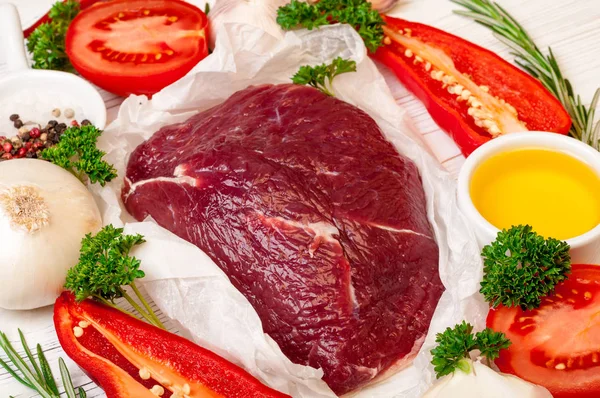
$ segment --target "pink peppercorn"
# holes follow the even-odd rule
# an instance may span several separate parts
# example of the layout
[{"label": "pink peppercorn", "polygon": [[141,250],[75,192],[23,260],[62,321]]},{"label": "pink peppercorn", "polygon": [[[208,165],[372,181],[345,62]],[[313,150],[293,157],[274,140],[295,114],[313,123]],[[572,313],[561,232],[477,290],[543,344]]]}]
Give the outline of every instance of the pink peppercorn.
[{"label": "pink peppercorn", "polygon": [[5,141],[3,145],[3,149],[6,153],[10,153],[13,148],[13,146],[11,142],[7,141]]},{"label": "pink peppercorn", "polygon": [[29,133],[30,137],[35,139],[40,137],[41,133],[39,129],[40,128],[32,128]]}]

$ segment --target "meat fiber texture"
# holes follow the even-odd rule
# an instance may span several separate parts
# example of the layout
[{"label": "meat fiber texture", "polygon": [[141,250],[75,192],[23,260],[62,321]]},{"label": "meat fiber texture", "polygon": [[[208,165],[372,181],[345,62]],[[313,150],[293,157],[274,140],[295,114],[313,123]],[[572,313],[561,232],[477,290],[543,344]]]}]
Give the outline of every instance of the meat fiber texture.
[{"label": "meat fiber texture", "polygon": [[128,212],[141,221],[150,216],[160,225],[205,251],[228,276],[235,287],[248,299],[261,318],[265,330],[293,362],[323,369],[324,379],[336,394],[348,393],[371,382],[390,368],[404,369],[418,352],[443,289],[438,273],[438,249],[427,217],[425,196],[415,163],[399,155],[371,117],[352,105],[307,86],[284,84],[253,86],[236,93],[225,102],[183,122],[163,128],[133,152],[128,163],[123,199]]},{"label": "meat fiber texture", "polygon": [[[483,328],[487,307],[476,293],[482,270],[476,242],[456,206],[455,183],[428,152],[412,129],[403,111],[395,102],[377,68],[367,56],[360,37],[350,27],[337,25],[311,31],[288,32],[281,41],[252,25],[224,23],[217,33],[215,51],[184,78],[157,94],[151,99],[132,96],[123,103],[117,118],[106,130],[99,143],[107,153],[106,159],[115,164],[121,176],[125,175],[126,163],[133,150],[162,127],[184,122],[194,115],[220,104],[236,92],[253,85],[286,84],[300,65],[328,62],[339,55],[357,61],[357,72],[337,76],[332,88],[337,98],[362,109],[378,124],[385,137],[398,152],[414,162],[422,178],[427,216],[439,248],[439,275],[446,289],[434,313],[427,336],[412,365],[385,380],[351,394],[358,397],[419,397],[435,379],[430,362],[429,350],[433,347],[436,333],[465,319]],[[101,208],[105,224],[125,225],[126,233],[142,233],[148,241],[134,251],[147,275],[144,287],[162,311],[178,322],[183,333],[198,343],[237,363],[272,387],[296,397],[331,397],[336,396],[322,380],[323,370],[293,363],[265,331],[258,313],[220,268],[200,249],[159,226],[151,219],[136,223],[125,210],[120,199],[122,184],[120,178],[103,187],[92,187]],[[253,214],[255,233],[264,233],[281,221],[261,208],[264,214]],[[425,235],[430,234],[427,225],[421,220],[406,228]],[[376,218],[377,222],[370,230],[381,234],[382,226],[395,226],[403,224],[386,224],[384,219]],[[322,249],[337,250],[334,243],[325,241],[313,254],[319,256]],[[381,353],[385,342],[373,341],[374,353]],[[299,238],[310,240],[303,227],[297,230]],[[311,221],[309,209],[294,209],[295,213],[306,211],[305,221]],[[410,168],[410,163],[396,159],[396,166]],[[164,214],[172,214],[168,202],[157,202],[164,205]],[[368,149],[358,145],[351,151],[364,151],[366,156]],[[418,301],[418,297],[410,297],[407,306]],[[364,134],[374,134],[371,124]],[[333,230],[320,230],[333,237]],[[399,214],[395,217],[413,217],[409,214]],[[342,217],[352,222],[357,217]],[[385,234],[387,240],[396,235]]]}]

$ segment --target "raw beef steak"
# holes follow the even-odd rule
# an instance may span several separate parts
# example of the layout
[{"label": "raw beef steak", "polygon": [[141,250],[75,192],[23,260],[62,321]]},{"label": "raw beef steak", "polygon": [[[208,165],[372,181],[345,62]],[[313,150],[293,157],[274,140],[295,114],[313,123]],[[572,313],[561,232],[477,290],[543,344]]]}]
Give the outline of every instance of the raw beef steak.
[{"label": "raw beef steak", "polygon": [[426,202],[418,171],[412,162],[398,154],[369,116],[353,106],[308,87],[292,85],[267,85],[241,90],[220,105],[196,115],[183,123],[164,127],[134,151],[129,160],[123,198],[128,211],[139,220],[151,215],[159,224],[205,251],[248,299],[261,317],[264,329],[293,362],[324,369],[324,381],[339,395],[348,392],[410,364],[420,347],[443,287],[438,276],[438,250],[426,212]]}]

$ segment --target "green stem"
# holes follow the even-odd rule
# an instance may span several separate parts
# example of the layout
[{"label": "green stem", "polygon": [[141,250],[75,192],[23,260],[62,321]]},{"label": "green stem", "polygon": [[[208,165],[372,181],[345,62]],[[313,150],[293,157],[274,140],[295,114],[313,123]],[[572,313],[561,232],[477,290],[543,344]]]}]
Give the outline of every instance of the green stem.
[{"label": "green stem", "polygon": [[144,306],[148,312],[148,313],[154,320],[156,325],[166,330],[165,326],[162,323],[156,315],[137,287],[133,281],[129,286],[131,287],[136,295],[140,301]]},{"label": "green stem", "polygon": [[457,365],[457,368],[466,374],[470,374],[472,369],[472,364],[471,360],[467,358],[464,358],[460,360]]},{"label": "green stem", "polygon": [[123,313],[133,317],[135,318],[136,317],[134,314],[119,307],[113,303],[100,296],[95,295],[91,296],[98,301],[102,303]]},{"label": "green stem", "polygon": [[124,298],[128,301],[141,316],[150,323],[156,326],[158,326],[155,322],[153,318],[145,311],[139,305],[132,297],[128,295],[126,291],[123,290],[122,294]]}]

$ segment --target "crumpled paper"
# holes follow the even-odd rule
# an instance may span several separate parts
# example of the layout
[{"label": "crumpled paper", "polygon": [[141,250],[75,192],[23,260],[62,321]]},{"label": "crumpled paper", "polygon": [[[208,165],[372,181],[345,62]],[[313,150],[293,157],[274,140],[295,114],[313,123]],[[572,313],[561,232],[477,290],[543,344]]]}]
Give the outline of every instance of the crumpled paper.
[{"label": "crumpled paper", "polygon": [[[163,126],[185,120],[197,112],[218,104],[235,92],[248,86],[267,83],[287,83],[301,65],[328,62],[338,56],[355,60],[358,72],[339,75],[332,86],[336,96],[366,111],[378,124],[400,153],[412,159],[420,169],[427,198],[427,208],[440,250],[440,276],[446,288],[437,308],[424,344],[412,366],[388,379],[351,395],[355,397],[419,397],[435,379],[428,352],[434,346],[435,334],[465,318],[479,328],[483,327],[487,306],[477,294],[482,266],[476,241],[458,210],[455,194],[455,182],[428,152],[403,111],[395,102],[376,66],[368,57],[361,39],[353,29],[344,25],[327,26],[314,31],[300,30],[275,37],[262,29],[260,24],[230,23],[224,22],[218,27],[215,51],[199,64],[185,77],[158,93],[150,100],[142,96],[131,96],[121,106],[117,119],[107,127],[99,145],[107,152],[106,159],[117,167],[120,176],[124,177],[127,157],[133,149]],[[142,268],[146,271],[145,288],[161,310],[180,324],[182,332],[201,345],[240,365],[269,385],[296,398],[314,398],[335,396],[321,379],[321,370],[291,363],[271,338],[263,333],[258,316],[245,298],[233,287],[220,269],[199,249],[158,226],[151,220],[135,223],[124,209],[120,200],[121,178],[103,187],[91,187],[101,208],[105,224],[124,225],[127,233],[142,233],[148,241],[133,252],[142,262]]]}]

